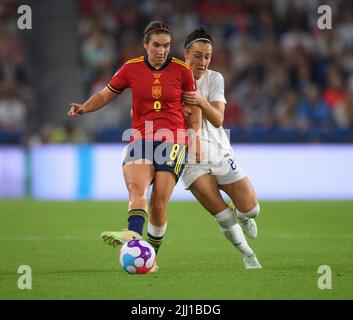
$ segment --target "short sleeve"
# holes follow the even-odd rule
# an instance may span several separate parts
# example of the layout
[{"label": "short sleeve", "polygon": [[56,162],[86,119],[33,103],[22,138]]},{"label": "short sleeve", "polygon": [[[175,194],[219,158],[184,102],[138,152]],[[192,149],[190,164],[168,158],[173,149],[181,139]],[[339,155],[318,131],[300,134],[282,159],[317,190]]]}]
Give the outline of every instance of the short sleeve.
[{"label": "short sleeve", "polygon": [[212,82],[212,88],[210,91],[209,102],[218,101],[226,103],[226,100],[224,94],[224,80],[223,75],[217,72],[216,71],[215,76]]},{"label": "short sleeve", "polygon": [[194,91],[196,90],[196,86],[194,78],[192,72],[191,68],[183,68],[182,77],[182,90],[186,92],[190,91]]},{"label": "short sleeve", "polygon": [[127,73],[127,68],[125,63],[115,74],[112,78],[110,82],[108,83],[107,87],[114,92],[120,94],[127,88],[129,87]]}]

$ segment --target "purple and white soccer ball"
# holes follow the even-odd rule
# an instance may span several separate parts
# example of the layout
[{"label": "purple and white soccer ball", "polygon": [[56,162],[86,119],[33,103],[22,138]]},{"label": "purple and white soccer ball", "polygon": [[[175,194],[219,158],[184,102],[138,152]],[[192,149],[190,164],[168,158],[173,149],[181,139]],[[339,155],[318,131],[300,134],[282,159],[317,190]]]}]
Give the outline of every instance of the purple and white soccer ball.
[{"label": "purple and white soccer ball", "polygon": [[123,270],[131,274],[141,274],[148,273],[154,266],[156,262],[156,256],[154,248],[147,242],[143,240],[130,240],[123,245],[120,251],[120,265],[122,266]]}]

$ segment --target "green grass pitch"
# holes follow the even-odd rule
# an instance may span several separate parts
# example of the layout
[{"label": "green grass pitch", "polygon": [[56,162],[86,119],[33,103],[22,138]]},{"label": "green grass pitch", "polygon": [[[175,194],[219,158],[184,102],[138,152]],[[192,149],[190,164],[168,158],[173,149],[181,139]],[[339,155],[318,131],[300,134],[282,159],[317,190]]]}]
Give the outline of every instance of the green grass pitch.
[{"label": "green grass pitch", "polygon": [[[223,237],[212,217],[195,202],[171,202],[168,211],[168,230],[158,258],[159,272],[145,275],[129,275],[120,268],[116,250],[107,246],[99,239],[102,231],[126,227],[126,202],[38,202],[29,201],[0,201],[0,299],[206,299],[353,299],[353,201],[289,202],[261,202],[262,210],[258,220],[259,237],[249,241],[264,268],[260,270],[245,270],[240,255]],[[29,265],[32,270],[32,290],[18,290],[17,281],[20,276],[17,272],[19,265]],[[332,272],[332,289],[320,290],[318,284],[320,265],[330,265]]]}]

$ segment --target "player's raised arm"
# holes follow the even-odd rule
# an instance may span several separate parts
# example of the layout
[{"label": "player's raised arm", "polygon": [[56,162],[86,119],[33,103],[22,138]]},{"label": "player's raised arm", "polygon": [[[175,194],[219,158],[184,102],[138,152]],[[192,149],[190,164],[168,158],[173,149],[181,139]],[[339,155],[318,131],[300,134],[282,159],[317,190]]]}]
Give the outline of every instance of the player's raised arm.
[{"label": "player's raised arm", "polygon": [[128,83],[126,73],[126,65],[124,64],[115,74],[111,80],[104,89],[103,89],[89,98],[83,105],[75,103],[71,103],[70,106],[71,107],[67,115],[74,117],[89,112],[93,112],[99,110],[110,102],[120,94],[128,87]]},{"label": "player's raised arm", "polygon": [[71,103],[70,105],[70,109],[68,113],[68,115],[72,117],[76,117],[88,112],[92,112],[96,111],[100,109],[110,102],[119,95],[118,93],[114,92],[107,87],[106,87],[100,91],[89,98],[83,105],[75,103]]}]

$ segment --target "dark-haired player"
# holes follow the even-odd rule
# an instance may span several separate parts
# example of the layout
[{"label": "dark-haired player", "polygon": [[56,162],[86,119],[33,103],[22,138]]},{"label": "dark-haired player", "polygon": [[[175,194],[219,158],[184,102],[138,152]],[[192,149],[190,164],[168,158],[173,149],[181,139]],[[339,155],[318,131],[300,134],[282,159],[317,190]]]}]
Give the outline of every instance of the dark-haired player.
[{"label": "dark-haired player", "polygon": [[[102,232],[102,238],[105,243],[114,247],[118,246],[132,239],[141,239],[143,228],[149,210],[147,241],[158,251],[167,227],[167,219],[166,212],[168,203],[176,183],[184,168],[184,160],[187,146],[185,130],[189,128],[184,116],[184,110],[182,100],[183,93],[195,91],[196,87],[190,67],[182,61],[170,56],[171,34],[168,26],[160,21],[153,21],[145,28],[143,42],[146,51],[146,55],[128,61],[118,70],[105,89],[94,95],[82,105],[73,103],[69,112],[69,116],[76,116],[100,109],[128,88],[132,90],[132,127],[134,132],[125,154],[123,165],[123,173],[129,196],[128,229],[116,232],[112,231]],[[148,209],[147,194],[152,181],[153,186]]]},{"label": "dark-haired player", "polygon": [[[221,74],[207,68],[211,61],[213,46],[212,38],[203,28],[199,28],[190,34],[185,42],[184,56],[186,61],[190,66],[197,84],[198,92],[184,93],[184,102],[188,105],[198,106],[202,110],[201,133],[201,141],[203,158],[199,164],[191,153],[185,168],[182,179],[186,187],[193,193],[195,197],[214,217],[227,239],[240,251],[243,256],[245,268],[249,269],[262,268],[255,254],[248,244],[242,231],[249,237],[254,239],[257,235],[257,227],[254,219],[259,213],[260,209],[255,192],[249,180],[245,175],[239,163],[234,154],[227,136],[222,126],[226,101],[224,95],[224,80]],[[224,191],[233,201],[240,225],[236,223],[233,212],[228,206],[221,195],[220,190]]]}]

